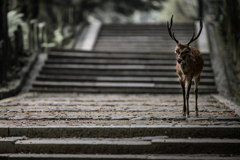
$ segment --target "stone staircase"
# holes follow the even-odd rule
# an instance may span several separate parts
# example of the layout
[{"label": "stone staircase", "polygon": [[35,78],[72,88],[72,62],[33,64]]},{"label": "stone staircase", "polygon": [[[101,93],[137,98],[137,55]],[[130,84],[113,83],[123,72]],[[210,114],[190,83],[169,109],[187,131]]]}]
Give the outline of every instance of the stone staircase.
[{"label": "stone staircase", "polygon": [[[134,52],[138,53],[140,52],[161,53],[165,53],[174,54],[174,50],[176,45],[174,41],[171,39],[167,30],[166,24],[126,24],[109,24],[102,26],[95,44],[93,50],[98,51],[108,51],[115,52],[113,51],[120,52],[118,51],[125,52]],[[192,35],[195,30],[194,24],[174,24],[172,28],[175,34],[175,36],[180,42],[184,43],[188,42]],[[193,42],[191,45],[197,47],[197,43]]]},{"label": "stone staircase", "polygon": [[200,117],[194,117],[194,97],[190,96],[190,104],[191,118],[186,118],[181,116],[182,101],[182,96],[170,95],[151,95],[101,94],[47,94],[31,93],[0,101],[0,160],[41,159],[71,159],[133,159],[137,160],[144,159],[197,159],[201,160],[206,159],[239,159],[240,147],[240,126],[239,117],[235,111],[220,101],[214,96],[199,96],[199,107]]},{"label": "stone staircase", "polygon": [[[176,62],[174,50],[176,44],[171,39],[166,31],[166,25],[103,25],[100,30],[96,39],[94,51],[70,50],[53,50],[49,53],[46,61],[30,90],[34,92],[69,92],[92,93],[136,93],[181,94],[181,89],[176,72]],[[209,53],[203,52],[204,63],[204,67],[199,87],[199,94],[217,93]],[[180,24],[174,25],[178,39],[183,42],[188,41],[194,29],[194,25]],[[196,46],[196,41],[191,45]]]},{"label": "stone staircase", "polygon": [[[35,81],[31,90],[35,92],[70,92],[93,93],[163,93],[180,94],[181,90],[175,68],[175,55],[168,53],[147,53],[105,52],[89,51],[56,50],[49,53],[46,61]],[[216,90],[213,73],[210,62],[210,58],[208,54],[203,54],[205,61],[205,65],[203,71],[199,88],[199,94],[210,93],[216,93]]]},{"label": "stone staircase", "polygon": [[[174,42],[168,37],[165,26],[159,25],[103,25],[101,28],[92,51],[74,50],[53,50],[47,55],[46,62],[43,55],[37,69],[42,68],[33,83],[29,93],[0,101],[0,160],[20,160],[25,159],[51,160],[55,159],[64,160],[88,159],[127,160],[154,159],[158,160],[183,159],[196,159],[201,160],[209,159],[223,160],[240,159],[240,131],[239,106],[215,94],[216,90],[209,52],[202,52],[205,63],[199,87],[199,97],[198,101],[199,111],[199,117],[195,117],[194,94],[190,94],[190,118],[182,117],[182,99],[181,90],[175,68]],[[180,41],[188,41],[194,29],[194,25],[180,25],[175,25],[176,35]],[[198,46],[197,41],[191,46]],[[44,60],[44,65],[40,67]]]}]

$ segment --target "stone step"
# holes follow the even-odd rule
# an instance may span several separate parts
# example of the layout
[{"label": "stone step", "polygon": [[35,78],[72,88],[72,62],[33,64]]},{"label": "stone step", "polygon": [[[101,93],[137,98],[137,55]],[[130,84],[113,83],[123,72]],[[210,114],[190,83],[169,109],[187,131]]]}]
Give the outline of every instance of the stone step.
[{"label": "stone step", "polygon": [[[112,52],[116,52],[120,50],[123,52],[133,52],[138,51],[138,53],[144,52],[142,53],[149,52],[171,52],[171,54],[172,54],[174,50],[170,48],[165,49],[157,48],[147,47],[149,48],[141,47],[129,48],[114,46],[108,46],[100,47],[96,46],[95,49],[95,50],[99,51]],[[164,59],[169,59],[166,57],[161,57]],[[207,58],[203,56],[204,60],[205,59]],[[171,60],[175,58],[170,58]]]},{"label": "stone step", "polygon": [[[44,83],[42,86],[38,85],[39,86],[34,86],[29,90],[32,92],[41,92],[56,93],[60,92],[61,93],[65,93],[69,92],[69,93],[73,92],[82,93],[117,93],[121,94],[122,93],[131,94],[135,93],[136,94],[143,94],[143,93],[147,94],[151,93],[152,94],[181,94],[182,92],[183,91],[179,88],[180,89],[165,89],[157,88],[159,89],[154,88],[150,89],[132,88],[131,87],[125,88],[120,88],[122,87],[116,88],[98,88],[94,87],[94,88],[89,87],[83,88],[69,87],[46,85],[45,87]],[[199,88],[198,93],[201,94],[218,93],[216,89],[200,89]],[[191,95],[192,94],[194,93],[192,88],[190,91]]]},{"label": "stone step", "polygon": [[[106,29],[102,28],[101,33],[118,33],[116,34],[121,33],[126,33],[131,34],[131,33],[135,34],[136,33],[145,35],[143,34],[146,34],[150,33],[151,34],[156,33],[156,34],[160,33],[164,35],[166,34],[169,38],[169,33],[165,31],[167,30],[165,29],[155,29],[157,30],[153,29],[146,30],[142,29],[144,30],[140,30],[128,29],[130,30],[122,29],[123,30],[119,29]],[[192,33],[188,31],[190,30],[181,30],[181,32],[175,34],[178,35],[187,35],[185,34],[192,36],[191,34]]]},{"label": "stone step", "polygon": [[[98,109],[80,108],[82,109],[76,108],[71,108],[63,109],[59,108],[37,109],[0,109],[0,112],[6,112],[22,113],[42,112],[62,112],[60,111],[67,112],[116,112],[143,112],[179,112],[182,110],[178,109],[173,109],[163,108],[159,109],[149,108],[138,108],[128,109],[128,107],[124,108],[124,107],[120,109],[114,109],[104,108]],[[109,104],[83,104],[79,104],[71,103],[73,104],[65,103],[36,103],[35,106],[79,106],[77,105],[85,106],[133,106],[137,104],[123,104],[120,105],[115,103]],[[208,109],[199,109],[198,112],[211,112],[209,113],[216,112],[220,113],[225,112],[233,112],[233,110],[227,109],[214,109],[216,110]],[[6,105],[4,104],[0,104],[0,106],[13,106],[17,105],[24,106],[31,106],[31,104],[22,103],[22,104],[11,103]],[[209,106],[213,106],[210,104],[199,104],[198,107]],[[143,104],[139,104],[137,105],[153,106],[157,106],[153,105],[144,103]],[[181,106],[182,108],[182,104],[176,105],[168,104],[172,107]],[[195,110],[190,108],[190,112],[195,112]],[[169,118],[163,117],[160,119],[171,119],[173,118]],[[194,104],[190,104],[190,106],[194,107],[195,105]],[[152,118],[158,118],[156,117],[151,117],[150,115],[149,119]],[[5,113],[5,117],[7,118],[7,113]],[[218,118],[214,118],[215,120],[220,119]],[[160,107],[167,106],[168,105],[164,105]],[[28,117],[28,119],[33,119],[30,117]],[[2,116],[0,116],[1,120]],[[110,120],[111,116],[109,116]],[[235,118],[233,119],[237,119],[239,118]],[[184,119],[186,118],[181,117]],[[160,106],[160,105],[156,105],[158,106]],[[11,119],[10,116],[9,119]],[[218,103],[217,106],[219,105]]]},{"label": "stone step", "polygon": [[[125,37],[119,36],[114,36],[116,37],[110,36],[104,36],[98,37],[98,39],[97,43],[100,42],[110,41],[113,40],[112,42],[122,41],[127,42],[125,41],[136,42],[136,43],[139,42],[144,41],[148,43],[149,41],[149,43],[154,42],[152,43],[157,43],[161,44],[161,42],[166,43],[164,42],[173,43],[174,45],[173,40],[169,39],[169,37],[155,36],[144,36],[138,35],[140,36],[128,36],[130,37],[124,36]],[[186,37],[182,38],[180,36],[180,39],[178,37],[179,41],[181,39],[181,41],[188,41],[189,39],[189,37]],[[196,42],[191,43],[193,44],[196,44]],[[196,45],[192,45],[194,46]]]},{"label": "stone step", "polygon": [[[66,59],[57,58],[53,59],[49,59],[44,63],[47,64],[103,64],[107,65],[111,64],[120,65],[118,64],[135,65],[150,65],[148,66],[157,65],[176,65],[176,60],[129,60],[123,59],[125,60],[117,59]],[[204,62],[204,66],[209,67],[211,66],[211,62],[209,60],[205,60]]]},{"label": "stone step", "polygon": [[[151,82],[164,84],[179,84],[179,79],[177,78],[171,78],[165,77],[167,78],[159,77],[110,77],[84,76],[70,76],[52,75],[39,75],[37,78],[38,81],[64,81],[66,82],[71,81],[75,82],[74,81],[78,82],[85,81],[92,82],[90,81],[107,82],[144,82],[148,83]],[[200,82],[201,82],[201,85],[214,85],[215,83],[214,79],[207,78],[209,79],[202,78]],[[194,84],[194,80],[192,83]]]},{"label": "stone step", "polygon": [[178,138],[186,138],[190,137],[201,138],[234,138],[238,139],[240,135],[240,125],[222,125],[215,122],[216,125],[205,125],[181,124],[168,124],[144,125],[138,125],[134,124],[130,125],[101,125],[83,124],[67,125],[71,122],[67,121],[69,123],[58,124],[50,124],[44,125],[36,122],[35,124],[33,123],[19,125],[15,123],[7,125],[0,125],[0,137],[12,137],[25,136],[33,138],[35,137],[48,138],[57,138],[66,137],[64,138],[79,137],[91,138],[98,137],[107,137],[111,138],[122,137],[128,138],[135,137],[158,136],[166,136]]},{"label": "stone step", "polygon": [[[156,55],[134,54],[119,54],[101,53],[90,53],[92,54],[80,52],[79,53],[73,52],[50,52],[48,55],[48,56],[50,59],[55,58],[91,58],[95,59],[99,58],[112,59],[136,59],[145,59],[143,60],[151,59],[155,60],[157,59],[161,60],[165,59],[170,60],[176,60],[175,54],[163,55],[162,54]],[[204,54],[202,55],[204,59],[209,60],[210,58],[210,56],[206,54]]]},{"label": "stone step", "polygon": [[[105,70],[103,71],[109,70],[113,70],[117,71],[120,70],[124,70],[128,71],[129,70],[146,71],[150,70],[151,71],[176,71],[176,66],[174,65],[168,65],[170,66],[162,65],[151,66],[147,65],[102,65],[78,64],[45,64],[42,69],[48,70],[49,69],[62,70],[62,69],[81,70]],[[203,72],[212,72],[212,68],[210,67],[203,67]]]},{"label": "stone step", "polygon": [[[39,86],[39,87],[43,86],[64,87],[98,87],[109,88],[113,87],[122,88],[136,88],[157,89],[181,89],[181,86],[179,85],[158,84],[156,83],[136,83],[112,82],[61,82],[43,81],[37,81],[33,83],[34,88],[35,87]],[[198,88],[201,89],[216,89],[216,87],[214,86],[209,86],[199,85]]]},{"label": "stone step", "polygon": [[[125,116],[127,117],[121,116],[77,116],[41,116],[41,114],[38,114],[38,116],[10,116],[4,115],[6,116],[0,116],[0,120],[130,120],[134,121],[139,120],[170,120],[177,121],[188,120],[192,120],[191,118],[181,117],[160,116]],[[239,117],[212,117],[208,116],[210,117],[202,117],[194,118],[194,120],[215,121],[238,121],[240,120]],[[90,112],[88,111],[92,109],[83,109],[85,113],[86,112]],[[136,112],[138,111],[133,111],[138,109],[134,109],[130,112]],[[55,109],[59,112],[61,112],[61,110],[59,109]],[[66,108],[64,111],[68,112],[68,110]],[[70,109],[73,110],[77,110],[75,109]],[[81,113],[77,113],[78,115]],[[237,125],[240,123],[236,123]],[[175,111],[178,112],[179,110]],[[191,111],[194,112],[194,110]],[[53,112],[55,111],[50,111]]]},{"label": "stone step", "polygon": [[[160,45],[164,44],[164,45],[166,44],[173,47],[177,46],[175,45],[171,39],[168,39],[169,37],[165,39],[162,38],[164,37],[142,37],[138,36],[130,37],[116,37],[116,39],[113,38],[115,37],[111,37],[103,36],[105,37],[101,36],[103,37],[98,37],[98,39],[99,41],[97,42],[98,44],[103,43],[117,43],[126,44],[130,43],[137,44],[150,44],[148,45],[155,44],[153,45],[157,44]],[[192,42],[191,44],[193,44],[190,46],[196,46],[196,42]],[[186,38],[182,40],[184,41],[188,41],[189,39],[190,38]]]},{"label": "stone step", "polygon": [[[169,33],[165,31],[166,32],[162,31],[157,31],[159,32],[155,31],[143,32],[140,31],[136,32],[137,31],[133,32],[119,31],[118,32],[114,31],[101,31],[99,34],[99,36],[122,36],[120,37],[129,36],[159,36],[167,38],[170,38]],[[179,37],[187,39],[188,38],[190,40],[192,36],[192,32],[188,32],[190,31],[186,32],[179,32],[175,34],[177,35],[174,35],[178,38]]]},{"label": "stone step", "polygon": [[[87,102],[85,103],[95,102],[91,104],[93,104],[97,102],[102,102],[111,103],[115,102],[128,103],[132,103],[132,104],[136,103],[145,102],[145,104],[151,104],[152,102],[152,105],[157,104],[168,105],[168,103],[177,103],[182,102],[182,98],[178,95],[171,95],[171,99],[168,94],[167,96],[161,95],[151,95],[147,96],[139,95],[129,95],[126,97],[121,96],[123,95],[114,94],[113,97],[112,97],[108,95],[100,95],[93,98],[90,95],[86,97],[78,97],[75,95],[69,93],[67,94],[58,94],[55,96],[51,94],[41,94],[36,97],[27,97],[27,95],[24,99],[18,98],[17,98],[13,101],[18,103],[5,103],[7,102],[0,103],[1,105],[2,106],[10,104],[13,106],[15,106],[26,103],[38,101],[36,102],[43,102],[47,101],[56,102],[67,102],[65,101],[74,102]],[[211,103],[212,106],[216,106],[220,105],[222,107],[225,105],[221,103],[217,100],[211,96],[205,95],[207,96],[203,96],[199,97],[198,102],[202,102],[207,103]],[[195,102],[194,96],[193,95],[189,97],[189,102],[191,103]]]},{"label": "stone step", "polygon": [[[240,139],[224,139],[202,138],[172,138],[158,137],[154,138],[150,137],[146,138],[141,137],[137,138],[123,138],[119,139],[111,138],[98,138],[100,137],[92,138],[46,138],[35,138],[19,137],[19,139],[8,140],[9,138],[1,138],[0,141],[4,147],[4,153],[45,153],[51,153],[72,154],[79,153],[90,154],[94,154],[98,153],[103,154],[163,154],[204,154],[208,153],[217,154],[240,154]],[[5,147],[8,145],[10,147]]]},{"label": "stone step", "polygon": [[[120,52],[122,51],[114,52],[97,51],[78,50],[70,49],[66,49],[52,48],[50,53],[55,53],[53,54],[62,53],[71,53],[71,54],[75,53],[79,53],[91,55],[91,54],[95,55],[96,54],[113,55],[118,55],[120,54],[124,56],[125,55],[140,55],[147,56],[151,55],[155,56],[162,55],[168,55],[172,53],[173,53],[173,51],[169,52],[143,52],[139,53],[138,51],[132,52]],[[205,55],[209,55],[210,57],[210,54],[205,52],[201,54]],[[175,54],[174,55],[175,57]]]},{"label": "stone step", "polygon": [[[118,45],[122,47],[123,46],[127,48],[129,47],[127,46],[143,47],[147,47],[148,49],[148,47],[164,49],[170,49],[174,50],[174,49],[176,46],[176,44],[172,43],[172,41],[142,41],[113,41],[106,39],[101,41],[100,41],[95,45],[100,46],[105,46]],[[192,43],[191,47],[192,46],[196,46],[196,43]]]},{"label": "stone step", "polygon": [[[108,30],[112,29],[116,30],[117,29],[122,29],[126,30],[133,29],[135,30],[140,29],[146,30],[147,29],[161,29],[166,30],[166,24],[136,24],[138,25],[134,24],[105,24],[102,26],[102,30],[108,29]],[[173,25],[173,30],[174,28],[177,29],[184,29],[182,30],[194,29],[194,25],[192,24],[177,24]]]},{"label": "stone step", "polygon": [[214,154],[208,155],[210,154],[180,154],[182,155],[176,154],[169,155],[163,154],[133,154],[135,155],[124,154],[118,155],[120,154],[113,154],[109,155],[103,154],[0,154],[0,156],[1,160],[26,160],[30,159],[45,160],[54,160],[58,159],[64,160],[62,159],[71,160],[90,160],[88,159],[95,160],[103,159],[106,160],[143,160],[147,159],[162,160],[177,160],[182,159],[187,160],[191,159],[200,160],[229,160],[240,159],[239,155],[232,155]]},{"label": "stone step", "polygon": [[[107,37],[103,39],[98,41],[95,46],[95,48],[98,47],[110,46],[118,48],[122,48],[125,47],[128,49],[136,47],[149,49],[151,48],[155,49],[159,49],[160,50],[155,52],[157,53],[163,53],[165,52],[175,54],[174,51],[176,44],[170,41],[162,41],[164,40],[158,41],[150,40],[150,43],[149,40],[145,40],[139,41],[141,40],[136,41],[126,38],[120,39],[120,38],[115,41],[112,39]],[[196,42],[191,44],[192,47],[197,47],[197,43]],[[181,42],[186,42],[189,40],[185,39],[187,40],[183,39],[185,40],[181,40]],[[137,53],[142,50],[136,50],[134,51],[131,52],[137,52]],[[102,38],[104,37],[99,37]],[[161,38],[163,37],[158,37]],[[95,50],[97,51],[96,48]],[[148,52],[150,51],[145,51]]]},{"label": "stone step", "polygon": [[[74,75],[95,76],[106,76],[117,77],[115,76],[127,77],[131,76],[132,77],[140,77],[138,76],[145,77],[164,77],[168,78],[169,77],[173,77],[177,78],[178,77],[176,72],[174,71],[170,72],[149,71],[110,71],[108,70],[104,71],[98,70],[100,71],[88,70],[80,70],[62,69],[61,71],[57,71],[54,69],[48,69],[46,70],[44,69],[40,71],[40,74],[47,75]],[[201,78],[214,78],[214,77],[213,73],[209,72],[204,72],[202,73],[201,74]],[[200,81],[201,83],[201,80]]]},{"label": "stone step", "polygon": [[162,135],[177,138],[186,138],[190,137],[201,138],[239,138],[240,120],[234,109],[229,109],[226,105],[221,103],[216,99],[208,95],[199,95],[198,108],[199,106],[199,117],[194,117],[194,95],[190,96],[190,118],[183,117],[181,111],[183,103],[181,95],[164,96],[162,95],[136,95],[114,94],[49,94],[29,93],[29,94],[1,101],[0,106],[0,137],[12,137],[25,136],[33,138],[40,137],[44,138],[79,137],[88,137],[92,138],[97,137],[107,137],[111,138],[122,137],[133,137],[158,136]]}]

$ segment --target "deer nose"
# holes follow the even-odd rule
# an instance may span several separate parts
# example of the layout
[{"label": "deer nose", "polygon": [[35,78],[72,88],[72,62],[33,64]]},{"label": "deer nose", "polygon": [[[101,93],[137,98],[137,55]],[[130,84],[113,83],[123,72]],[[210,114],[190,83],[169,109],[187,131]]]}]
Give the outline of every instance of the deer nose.
[{"label": "deer nose", "polygon": [[182,60],[180,59],[179,59],[176,61],[180,64]]}]

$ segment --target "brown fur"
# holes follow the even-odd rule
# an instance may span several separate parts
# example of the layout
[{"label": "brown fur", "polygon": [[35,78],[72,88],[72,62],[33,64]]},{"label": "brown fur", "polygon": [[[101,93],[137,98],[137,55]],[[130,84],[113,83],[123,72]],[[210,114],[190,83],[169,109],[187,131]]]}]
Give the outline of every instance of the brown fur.
[{"label": "brown fur", "polygon": [[[189,45],[178,43],[175,49],[176,53],[176,58],[177,60],[181,60],[181,64],[177,62],[176,69],[177,73],[179,77],[179,81],[182,87],[183,97],[184,102],[183,109],[183,115],[189,117],[189,93],[191,86],[192,80],[194,77],[195,81],[195,86],[194,90],[195,96],[195,104],[196,116],[198,116],[197,97],[198,99],[198,87],[197,89],[200,79],[200,75],[202,71],[204,62],[202,56],[199,51],[198,49],[188,46]],[[187,102],[187,107],[186,105]]]}]

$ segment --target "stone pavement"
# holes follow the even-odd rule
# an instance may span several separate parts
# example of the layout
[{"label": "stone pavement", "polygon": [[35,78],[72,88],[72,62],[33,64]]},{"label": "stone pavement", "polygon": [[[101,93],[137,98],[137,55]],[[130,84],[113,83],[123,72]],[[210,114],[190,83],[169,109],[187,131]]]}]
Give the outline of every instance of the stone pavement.
[{"label": "stone pavement", "polygon": [[167,96],[159,95],[149,95],[145,94],[139,95],[115,94],[48,94],[30,93],[22,96],[7,100],[1,101],[0,106],[0,118],[1,124],[27,125],[47,125],[52,124],[56,125],[60,124],[77,125],[134,125],[139,125],[143,124],[148,125],[198,125],[240,125],[239,118],[235,111],[219,101],[214,97],[209,95],[201,96],[200,95],[198,103],[200,115],[199,117],[194,117],[195,113],[194,106],[195,102],[193,97],[190,98],[190,118],[183,117],[181,113],[182,111],[182,95],[176,95]]},{"label": "stone pavement", "polygon": [[27,93],[22,95],[0,101],[0,154],[0,159],[6,160],[17,159],[60,159],[97,159],[193,159],[238,159],[240,151],[240,120],[237,106],[230,103],[223,103],[223,99],[218,95],[199,95],[199,117],[195,117],[194,108],[194,98],[191,94],[190,101],[190,107],[191,111],[190,118],[183,117],[181,113],[182,105],[182,95],[162,95],[140,94],[53,94]]}]

